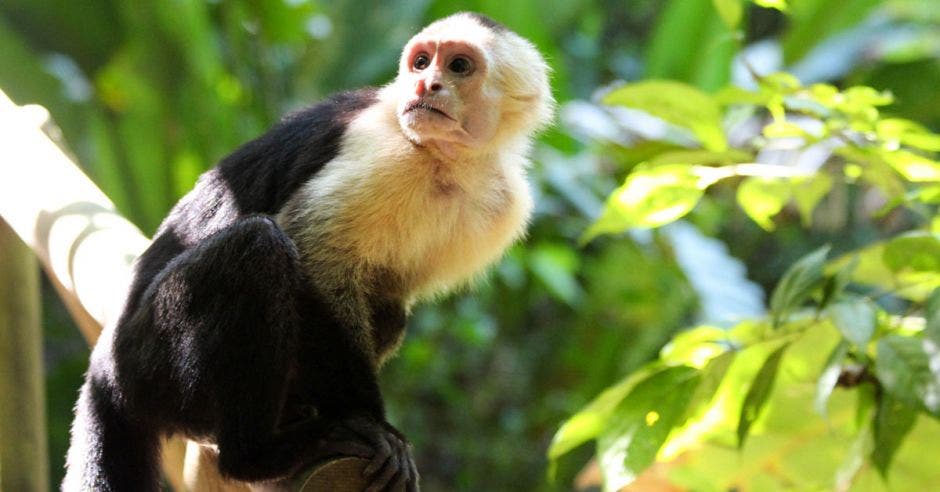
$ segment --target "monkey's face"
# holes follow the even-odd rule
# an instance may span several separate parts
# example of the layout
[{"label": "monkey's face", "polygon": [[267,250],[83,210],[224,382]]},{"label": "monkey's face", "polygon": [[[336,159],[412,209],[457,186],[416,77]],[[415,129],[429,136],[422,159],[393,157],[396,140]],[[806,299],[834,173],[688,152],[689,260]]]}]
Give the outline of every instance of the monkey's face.
[{"label": "monkey's face", "polygon": [[471,41],[436,35],[417,35],[406,47],[402,57],[399,75],[396,81],[399,94],[397,110],[400,125],[408,137],[417,143],[457,146],[463,149],[480,148],[493,139],[500,116],[498,97],[488,92],[489,65],[483,46]]}]

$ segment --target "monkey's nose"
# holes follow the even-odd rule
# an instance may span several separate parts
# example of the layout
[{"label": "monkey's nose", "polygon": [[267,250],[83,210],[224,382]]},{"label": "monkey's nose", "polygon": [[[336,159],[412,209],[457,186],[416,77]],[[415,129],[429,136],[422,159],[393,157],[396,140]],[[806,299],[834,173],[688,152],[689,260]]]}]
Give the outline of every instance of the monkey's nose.
[{"label": "monkey's nose", "polygon": [[444,88],[441,82],[437,80],[433,80],[427,81],[422,79],[418,81],[416,89],[416,94],[419,96],[423,96],[426,92],[435,93],[440,91]]}]

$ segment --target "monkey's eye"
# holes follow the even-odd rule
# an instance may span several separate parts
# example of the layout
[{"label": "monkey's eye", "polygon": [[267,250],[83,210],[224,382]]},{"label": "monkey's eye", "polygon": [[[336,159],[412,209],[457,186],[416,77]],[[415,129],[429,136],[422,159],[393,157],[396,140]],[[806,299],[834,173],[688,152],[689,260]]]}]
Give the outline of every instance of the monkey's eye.
[{"label": "monkey's eye", "polygon": [[448,66],[448,69],[452,72],[459,75],[464,75],[469,74],[472,69],[472,64],[468,58],[462,57],[457,57],[452,60]]},{"label": "monkey's eye", "polygon": [[422,53],[415,57],[413,64],[413,68],[420,71],[426,68],[430,65],[430,60],[427,55]]}]

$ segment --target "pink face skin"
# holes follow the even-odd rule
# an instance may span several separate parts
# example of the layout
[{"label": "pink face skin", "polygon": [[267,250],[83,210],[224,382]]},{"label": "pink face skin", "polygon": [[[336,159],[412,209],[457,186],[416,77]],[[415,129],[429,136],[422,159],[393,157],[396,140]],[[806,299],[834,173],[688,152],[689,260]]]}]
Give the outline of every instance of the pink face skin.
[{"label": "pink face skin", "polygon": [[397,111],[400,124],[407,137],[421,146],[433,146],[447,154],[472,152],[491,140],[495,133],[499,115],[498,98],[487,94],[488,63],[481,48],[474,44],[463,41],[429,38],[417,38],[408,45],[402,58],[398,79],[399,96]]}]

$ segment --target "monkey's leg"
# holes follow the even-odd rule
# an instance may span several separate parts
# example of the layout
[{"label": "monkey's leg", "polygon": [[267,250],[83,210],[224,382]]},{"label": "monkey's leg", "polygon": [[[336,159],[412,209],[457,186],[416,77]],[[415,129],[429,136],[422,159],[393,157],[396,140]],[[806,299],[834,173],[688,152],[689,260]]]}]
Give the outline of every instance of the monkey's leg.
[{"label": "monkey's leg", "polygon": [[246,481],[270,480],[289,476],[310,461],[318,440],[329,430],[326,422],[311,420],[287,429],[281,424],[281,417],[289,376],[295,365],[299,324],[296,302],[304,281],[296,247],[271,219],[251,216],[215,233],[171,261],[143,295],[141,304],[148,314],[137,318],[151,319],[155,331],[166,340],[159,349],[169,352],[159,358],[176,361],[165,372],[176,378],[173,385],[181,395],[174,414],[169,417],[175,427],[194,433],[204,432],[214,438],[219,448],[219,469],[225,476]]},{"label": "monkey's leg", "polygon": [[[142,303],[150,308],[157,331],[175,339],[165,347],[182,366],[167,371],[182,376],[174,385],[186,393],[181,401],[201,401],[200,395],[207,395],[204,405],[181,404],[183,417],[201,412],[201,406],[211,406],[212,433],[219,448],[219,469],[224,475],[247,482],[285,478],[317,460],[335,455],[355,455],[379,461],[376,474],[393,482],[409,454],[402,452],[403,444],[386,429],[374,371],[356,347],[343,342],[347,337],[328,310],[309,315],[308,305],[315,301],[305,293],[311,288],[305,278],[295,245],[269,218],[252,217],[229,226],[176,258],[157,276]],[[285,426],[283,420],[285,401],[293,373],[299,371],[306,379],[347,378],[347,390],[315,395],[315,403],[328,399],[346,400],[343,394],[356,395],[343,404],[343,411]],[[339,361],[340,372],[300,370],[298,359],[311,357]],[[308,354],[300,339],[312,331],[322,334],[317,349]],[[376,420],[373,425],[351,426],[345,417],[365,414]],[[185,429],[186,420],[177,424]]]},{"label": "monkey's leg", "polygon": [[134,491],[159,491],[158,457],[158,442],[156,434],[143,425],[130,421],[115,401],[117,397],[106,374],[100,374],[93,361],[87,380],[83,386],[76,407],[76,417],[72,427],[71,442],[67,458],[68,468],[62,487],[64,492],[93,491],[111,492]]},{"label": "monkey's leg", "polygon": [[370,492],[385,490],[416,490],[419,478],[409,444],[405,437],[386,421],[375,369],[352,334],[362,327],[349,326],[338,320],[326,322],[332,318],[315,299],[300,303],[304,329],[301,339],[301,354],[298,371],[292,389],[303,395],[311,395],[315,398],[311,402],[321,416],[337,423],[319,448],[325,457],[342,456],[344,448],[352,442],[365,443],[371,451],[371,456],[359,455],[371,459],[364,472],[370,476]]}]

